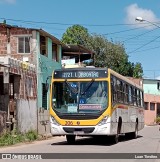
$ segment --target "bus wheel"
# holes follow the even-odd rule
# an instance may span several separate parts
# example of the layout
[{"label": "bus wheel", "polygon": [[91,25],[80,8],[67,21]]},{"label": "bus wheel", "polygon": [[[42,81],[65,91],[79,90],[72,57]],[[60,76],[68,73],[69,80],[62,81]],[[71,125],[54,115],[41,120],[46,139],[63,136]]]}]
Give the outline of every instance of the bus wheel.
[{"label": "bus wheel", "polygon": [[136,139],[138,135],[138,123],[136,123],[135,130],[135,132],[133,132],[133,139]]},{"label": "bus wheel", "polygon": [[135,131],[130,133],[127,133],[125,134],[126,138],[132,139],[136,139],[138,135],[138,122],[137,122],[135,127]]},{"label": "bus wheel", "polygon": [[117,134],[113,136],[113,140],[116,145],[119,141],[119,135],[121,132],[122,119],[120,117],[118,124],[117,130]]},{"label": "bus wheel", "polygon": [[68,144],[74,144],[75,142],[75,135],[66,135],[66,139]]},{"label": "bus wheel", "polygon": [[118,143],[119,139],[119,137],[117,133],[115,136],[114,134],[113,140],[115,141],[113,141],[116,145]]}]

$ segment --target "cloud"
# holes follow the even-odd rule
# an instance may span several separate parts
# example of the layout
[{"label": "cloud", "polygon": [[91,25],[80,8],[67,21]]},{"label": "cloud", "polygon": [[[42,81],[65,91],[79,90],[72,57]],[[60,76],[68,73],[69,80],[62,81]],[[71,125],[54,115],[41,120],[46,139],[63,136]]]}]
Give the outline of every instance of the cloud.
[{"label": "cloud", "polygon": [[16,0],[0,0],[0,3],[5,3],[12,4],[16,3]]},{"label": "cloud", "polygon": [[142,17],[143,19],[153,23],[159,21],[160,21],[160,19],[158,19],[152,10],[148,9],[141,8],[136,4],[132,4],[126,8],[126,15],[127,13],[125,21],[127,23],[136,24],[134,25],[139,27],[142,26],[147,26],[147,25],[149,26],[144,28],[148,29],[152,29],[156,27],[156,26],[149,24],[144,24],[141,22],[139,22],[135,21],[136,16],[137,17]]}]

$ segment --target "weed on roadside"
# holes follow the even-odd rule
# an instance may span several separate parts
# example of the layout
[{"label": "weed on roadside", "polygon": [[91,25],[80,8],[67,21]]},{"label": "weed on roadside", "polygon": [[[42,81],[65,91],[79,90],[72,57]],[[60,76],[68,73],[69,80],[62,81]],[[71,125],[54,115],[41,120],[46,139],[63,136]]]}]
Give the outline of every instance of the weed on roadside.
[{"label": "weed on roadside", "polygon": [[24,134],[18,133],[14,134],[16,133],[13,134],[12,132],[8,132],[1,135],[0,136],[0,146],[4,146],[13,145],[17,143],[29,141],[33,141],[37,139],[38,137],[37,133],[35,131],[31,130],[29,131],[28,132]]}]

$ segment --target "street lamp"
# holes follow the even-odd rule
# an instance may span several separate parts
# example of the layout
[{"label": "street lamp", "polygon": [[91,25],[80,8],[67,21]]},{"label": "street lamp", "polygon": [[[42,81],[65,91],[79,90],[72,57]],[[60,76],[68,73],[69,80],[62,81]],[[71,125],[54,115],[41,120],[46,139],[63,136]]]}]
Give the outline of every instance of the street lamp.
[{"label": "street lamp", "polygon": [[159,28],[160,28],[160,26],[154,23],[144,19],[141,17],[137,17],[136,16],[135,21],[144,22],[144,21],[149,23]]},{"label": "street lamp", "polygon": [[135,20],[141,22],[146,21],[141,17],[136,17]]}]

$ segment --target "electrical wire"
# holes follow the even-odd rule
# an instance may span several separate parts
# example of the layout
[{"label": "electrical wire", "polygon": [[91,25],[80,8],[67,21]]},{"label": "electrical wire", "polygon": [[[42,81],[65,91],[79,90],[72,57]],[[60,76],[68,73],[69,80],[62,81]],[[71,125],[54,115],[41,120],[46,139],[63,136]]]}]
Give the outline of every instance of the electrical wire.
[{"label": "electrical wire", "polygon": [[[59,25],[66,25],[64,26],[69,25],[73,25],[78,24],[80,23],[73,23],[75,24],[69,23],[65,23],[53,22],[39,21],[24,20],[16,19],[7,18],[3,18],[1,17],[0,19],[2,20],[6,20],[18,22],[28,23],[41,24],[45,24],[52,25],[50,24]],[[121,26],[132,25],[136,25],[136,23],[131,23],[133,24],[98,24],[100,25],[96,24],[81,24],[79,25],[90,26]]]},{"label": "electrical wire", "polygon": [[160,48],[160,46],[155,46],[157,47],[149,48],[144,50],[136,51],[136,54],[138,52],[142,52],[151,50],[155,49]]},{"label": "electrical wire", "polygon": [[160,38],[160,36],[159,36],[154,39],[150,41],[145,44],[144,44],[141,46],[130,52],[128,52],[128,54],[131,53],[133,53],[142,48],[148,45],[149,44],[150,44],[156,40]]},{"label": "electrical wire", "polygon": [[[7,18],[0,18],[0,19],[12,21],[17,22],[26,23],[32,25],[38,24],[55,25],[74,25],[76,24],[64,23],[53,22],[39,21],[23,20]],[[153,25],[151,24],[147,25],[144,26],[138,27],[131,29],[130,29],[119,31],[113,32],[105,34],[100,34],[105,36],[110,35],[116,34],[132,31],[143,28],[148,27]],[[136,23],[132,23],[134,24],[99,24],[101,25],[93,24],[81,24],[79,25],[90,26],[107,26],[105,27],[114,26],[124,26],[128,25],[133,26],[131,25],[136,25]],[[142,51],[137,51],[140,49],[144,47],[153,42],[157,42],[156,41],[160,36],[158,37],[157,37],[145,44],[144,44],[136,49],[130,52],[127,53],[141,52]],[[157,28],[150,31],[140,34],[139,35],[128,38],[121,42],[125,42],[130,40],[135,39],[142,36],[146,35],[146,34],[151,32],[157,29]],[[66,29],[62,29],[51,27],[46,26],[44,27],[56,30],[64,30]],[[155,48],[145,49],[148,50],[154,49],[156,48],[160,48],[158,47],[153,47]],[[53,33],[57,35],[59,34],[57,33]],[[144,23],[142,24],[146,24],[148,23]],[[157,21],[156,23],[158,23]],[[91,34],[93,34],[92,32]],[[60,33],[59,35],[61,35]],[[136,41],[137,43],[137,40]],[[142,44],[142,41],[141,42]],[[133,42],[132,43],[133,45]]]},{"label": "electrical wire", "polygon": [[151,25],[146,25],[148,26],[144,26],[131,29],[124,30],[115,32],[108,33],[106,34],[101,34],[104,35],[108,35],[120,33],[131,31],[143,28],[150,26],[153,26]]},{"label": "electrical wire", "polygon": [[157,28],[143,33],[133,37],[127,39],[122,42],[125,42],[129,40],[137,38],[149,33],[158,29],[159,29],[158,26]]}]

